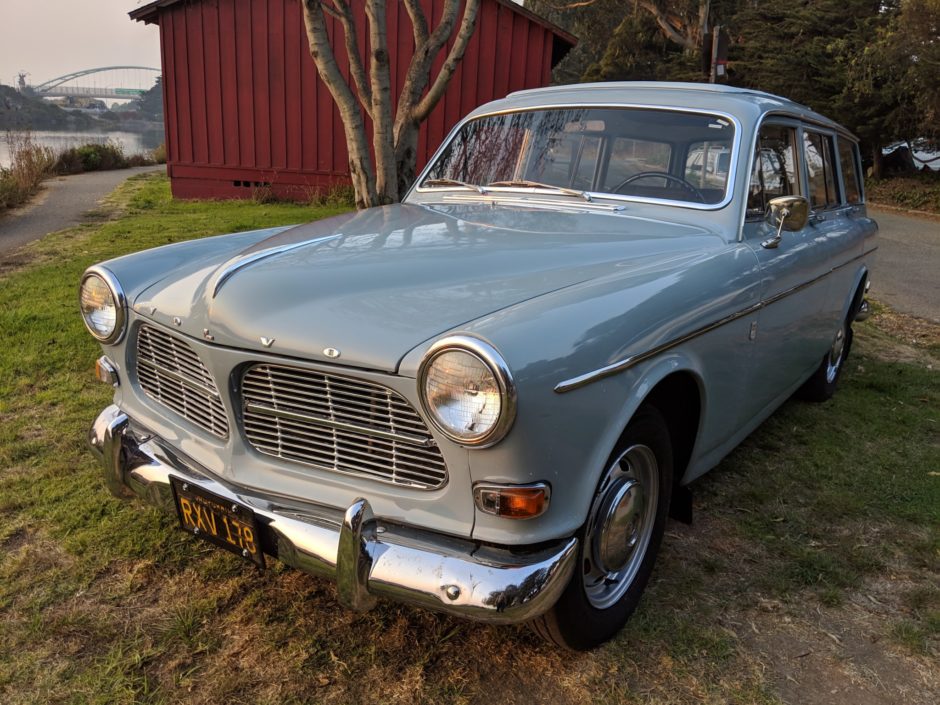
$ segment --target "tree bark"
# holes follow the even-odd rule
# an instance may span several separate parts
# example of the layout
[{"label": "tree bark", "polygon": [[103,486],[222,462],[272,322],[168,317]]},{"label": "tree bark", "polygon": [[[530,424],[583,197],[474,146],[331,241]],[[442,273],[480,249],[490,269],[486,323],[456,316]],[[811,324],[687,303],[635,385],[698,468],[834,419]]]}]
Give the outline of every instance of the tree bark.
[{"label": "tree bark", "polygon": [[359,209],[377,205],[375,182],[366,135],[364,119],[356,98],[339,70],[326,27],[324,13],[320,0],[303,0],[304,18],[310,52],[321,79],[330,91],[338,107],[344,128],[349,156],[350,177],[356,194],[356,204]]},{"label": "tree bark", "polygon": [[371,111],[373,126],[373,148],[375,157],[377,197],[380,205],[399,201],[393,130],[390,66],[387,37],[386,0],[368,0],[366,4],[366,12],[369,22],[370,49]]}]

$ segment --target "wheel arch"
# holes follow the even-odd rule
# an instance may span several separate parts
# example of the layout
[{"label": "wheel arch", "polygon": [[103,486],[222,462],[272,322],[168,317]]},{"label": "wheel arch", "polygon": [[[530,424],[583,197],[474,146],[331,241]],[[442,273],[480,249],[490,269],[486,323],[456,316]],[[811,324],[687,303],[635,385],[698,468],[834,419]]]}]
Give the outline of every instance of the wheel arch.
[{"label": "wheel arch", "polygon": [[869,278],[869,271],[867,267],[863,265],[858,271],[855,276],[853,285],[851,298],[848,297],[844,305],[843,316],[843,320],[847,320],[851,324],[855,314],[858,310],[864,298],[865,292],[865,288]]},{"label": "wheel arch", "polygon": [[689,370],[684,369],[673,372],[662,379],[653,387],[640,404],[651,404],[662,414],[669,430],[673,453],[674,487],[678,487],[690,464],[701,423],[704,395],[701,378]]}]

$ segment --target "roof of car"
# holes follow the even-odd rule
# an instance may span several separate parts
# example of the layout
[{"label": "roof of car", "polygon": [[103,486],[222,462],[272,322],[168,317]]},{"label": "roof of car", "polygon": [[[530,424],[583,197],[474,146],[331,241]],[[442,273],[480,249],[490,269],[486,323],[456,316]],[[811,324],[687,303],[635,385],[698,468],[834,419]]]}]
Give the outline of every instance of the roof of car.
[{"label": "roof of car", "polygon": [[645,82],[637,81],[570,84],[514,92],[503,98],[480,107],[472,114],[483,114],[502,110],[567,105],[614,104],[675,107],[728,112],[736,117],[756,119],[767,113],[783,113],[836,130],[851,137],[848,130],[832,120],[806,106],[776,95],[756,90],[718,84],[679,82]]}]

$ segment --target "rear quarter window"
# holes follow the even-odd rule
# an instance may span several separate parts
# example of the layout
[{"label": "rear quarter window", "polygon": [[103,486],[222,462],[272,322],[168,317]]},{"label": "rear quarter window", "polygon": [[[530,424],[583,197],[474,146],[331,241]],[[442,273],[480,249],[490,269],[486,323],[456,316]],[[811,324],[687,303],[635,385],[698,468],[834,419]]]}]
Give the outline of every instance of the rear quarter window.
[{"label": "rear quarter window", "polygon": [[841,137],[837,140],[840,165],[843,178],[844,186],[845,202],[851,204],[861,203],[862,199],[861,190],[861,182],[858,171],[858,161],[856,157],[856,149],[855,144]]}]

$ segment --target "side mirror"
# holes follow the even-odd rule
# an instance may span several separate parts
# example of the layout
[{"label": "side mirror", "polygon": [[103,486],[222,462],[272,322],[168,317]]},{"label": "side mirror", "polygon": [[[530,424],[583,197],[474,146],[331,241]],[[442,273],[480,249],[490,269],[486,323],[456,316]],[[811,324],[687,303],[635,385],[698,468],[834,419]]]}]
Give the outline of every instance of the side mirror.
[{"label": "side mirror", "polygon": [[763,247],[770,249],[778,247],[781,241],[783,231],[797,231],[803,229],[808,221],[809,205],[806,198],[799,196],[783,196],[772,199],[769,203],[768,219],[777,229],[775,236],[766,240],[761,243]]}]

